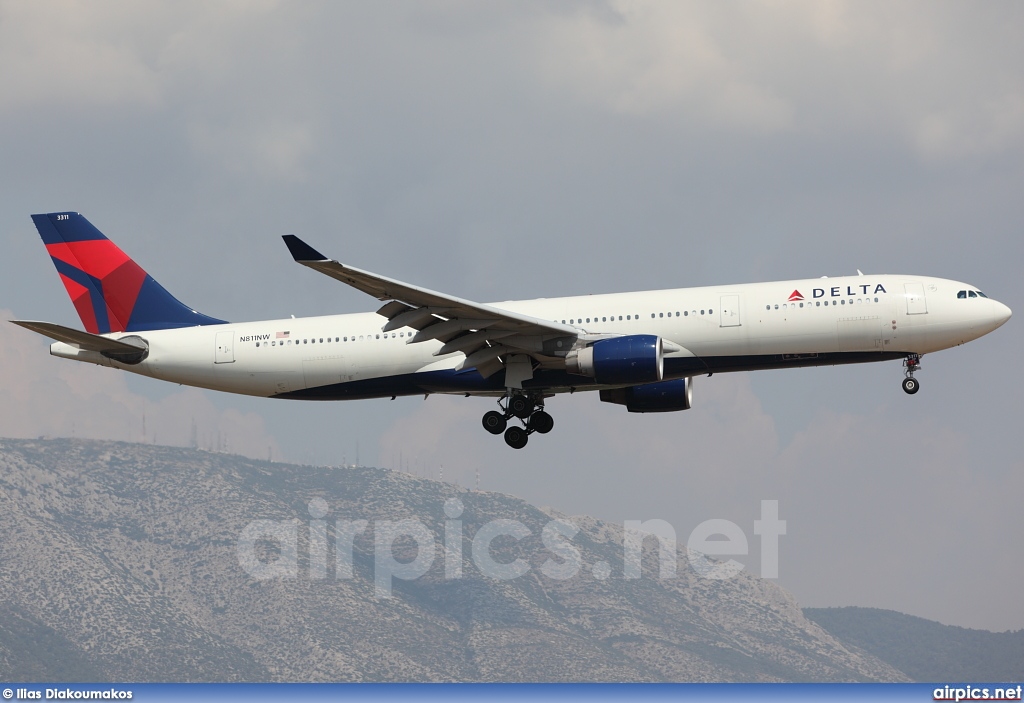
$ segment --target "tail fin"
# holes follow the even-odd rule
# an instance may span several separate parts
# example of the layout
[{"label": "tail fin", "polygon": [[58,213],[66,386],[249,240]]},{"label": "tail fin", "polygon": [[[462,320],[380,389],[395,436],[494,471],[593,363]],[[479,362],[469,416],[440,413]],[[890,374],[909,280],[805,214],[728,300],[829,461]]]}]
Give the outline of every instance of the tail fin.
[{"label": "tail fin", "polygon": [[176,299],[118,247],[78,213],[69,212],[32,215],[33,221],[87,331],[94,334],[126,331],[130,332],[225,323],[224,321],[201,314]]}]

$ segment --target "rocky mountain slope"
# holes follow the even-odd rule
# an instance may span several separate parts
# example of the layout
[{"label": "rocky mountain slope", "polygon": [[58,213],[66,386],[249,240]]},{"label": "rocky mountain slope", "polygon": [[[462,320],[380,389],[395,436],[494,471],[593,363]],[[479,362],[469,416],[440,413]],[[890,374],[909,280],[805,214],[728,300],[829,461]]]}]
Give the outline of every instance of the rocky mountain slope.
[{"label": "rocky mountain slope", "polygon": [[[296,466],[180,448],[63,439],[0,440],[0,680],[266,681],[674,681],[905,680],[903,674],[864,651],[847,648],[803,614],[792,598],[777,586],[744,573],[725,581],[702,578],[687,566],[685,550],[679,550],[677,578],[658,579],[656,539],[645,540],[642,578],[624,579],[623,526],[573,517],[579,573],[564,579],[546,575],[573,562],[570,554],[545,546],[544,528],[556,517],[509,495],[464,490],[452,485],[380,469]],[[380,556],[374,545],[390,521],[417,520],[435,539],[432,564],[422,577],[393,580],[392,598],[379,597],[374,580]],[[487,552],[499,566],[521,558],[526,574],[506,581],[482,574],[473,540],[494,520],[519,521],[531,533],[521,539],[497,535]],[[412,569],[430,556],[407,536],[394,540],[395,570]],[[367,529],[355,536],[349,561],[344,527],[350,520],[367,520]],[[446,558],[445,542],[462,547],[462,559]],[[461,578],[445,577],[447,567],[461,563]]]},{"label": "rocky mountain slope", "polygon": [[804,614],[850,646],[882,658],[914,680],[923,682],[954,681],[1014,682],[1024,680],[1024,630],[995,632],[952,626],[889,610],[858,607],[804,609]]}]

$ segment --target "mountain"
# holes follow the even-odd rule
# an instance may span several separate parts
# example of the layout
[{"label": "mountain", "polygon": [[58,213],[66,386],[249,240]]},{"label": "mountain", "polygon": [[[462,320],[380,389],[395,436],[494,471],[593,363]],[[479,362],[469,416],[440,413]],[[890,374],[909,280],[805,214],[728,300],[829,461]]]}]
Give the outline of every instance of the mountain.
[{"label": "mountain", "polygon": [[[656,539],[645,540],[642,578],[624,579],[623,527],[584,517],[565,518],[508,495],[475,491],[383,469],[298,466],[188,449],[109,442],[56,439],[0,441],[0,680],[269,681],[700,681],[906,680],[900,672],[865,651],[851,650],[804,615],[791,596],[772,583],[743,573],[726,581],[699,577],[679,549],[677,578],[658,579]],[[411,569],[435,556],[424,576],[410,580],[393,579],[392,597],[380,597],[374,577],[390,521],[419,521],[424,553],[409,536],[394,540],[395,570]],[[580,531],[561,543],[577,548],[582,568],[571,578],[552,578],[550,568],[571,564],[571,553],[545,547],[545,528],[556,518],[569,519]],[[487,552],[473,546],[497,520],[520,522],[528,537],[496,536]],[[481,573],[503,567],[476,564],[482,550],[498,563],[528,567],[527,574],[504,581]],[[445,542],[463,547],[462,578],[446,578]],[[368,520],[368,528],[354,538],[349,562],[344,529],[350,520]]]},{"label": "mountain", "polygon": [[838,608],[804,609],[804,614],[851,648],[869,653],[887,662],[915,681],[930,682],[963,681],[988,682],[1024,681],[1024,630],[998,633],[946,625],[894,611],[859,607]]}]

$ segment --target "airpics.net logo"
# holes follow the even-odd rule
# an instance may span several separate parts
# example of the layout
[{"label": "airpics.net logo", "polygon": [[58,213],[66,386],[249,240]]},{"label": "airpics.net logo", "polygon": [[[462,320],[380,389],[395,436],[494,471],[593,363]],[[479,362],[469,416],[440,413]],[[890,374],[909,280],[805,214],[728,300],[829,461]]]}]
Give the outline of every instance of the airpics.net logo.
[{"label": "airpics.net logo", "polygon": [[[329,578],[332,560],[334,579],[354,579],[357,562],[372,573],[376,597],[391,598],[394,579],[412,581],[426,576],[435,565],[440,547],[444,579],[462,579],[470,564],[482,577],[504,582],[524,577],[535,569],[548,578],[562,582],[588,573],[601,582],[616,575],[627,580],[641,579],[645,543],[656,542],[658,556],[657,579],[675,579],[681,551],[690,569],[701,578],[721,580],[737,577],[746,567],[730,557],[750,555],[748,536],[738,524],[724,519],[705,520],[690,532],[684,551],[677,549],[676,531],[665,519],[625,520],[622,526],[621,560],[596,559],[588,564],[574,541],[581,529],[569,519],[551,519],[540,529],[538,546],[535,532],[521,520],[501,518],[485,522],[471,534],[462,517],[466,506],[458,497],[444,501],[441,539],[419,519],[381,520],[327,518],[330,508],[323,498],[313,498],[306,507],[311,518],[306,525],[300,519],[252,520],[243,529],[236,542],[239,565],[249,576],[259,581],[298,579],[323,580]],[[761,518],[753,521],[753,534],[759,538],[761,577],[779,578],[779,537],[786,534],[786,521],[778,518],[778,500],[761,500]],[[305,551],[304,568],[300,569],[300,539]]]}]

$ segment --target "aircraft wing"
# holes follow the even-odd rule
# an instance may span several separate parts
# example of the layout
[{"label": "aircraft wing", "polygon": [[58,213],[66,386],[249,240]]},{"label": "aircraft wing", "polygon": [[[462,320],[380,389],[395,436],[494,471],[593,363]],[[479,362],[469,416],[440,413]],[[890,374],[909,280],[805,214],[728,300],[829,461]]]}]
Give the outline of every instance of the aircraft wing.
[{"label": "aircraft wing", "polygon": [[[443,346],[434,354],[438,356],[461,351],[467,355],[462,368],[476,367],[485,378],[504,367],[503,357],[512,354],[526,354],[543,363],[547,357],[553,360],[556,340],[575,341],[579,331],[572,326],[517,313],[408,284],[346,265],[326,257],[294,235],[284,235],[284,240],[295,261],[384,301],[390,301],[376,312],[389,320],[381,330],[387,332],[408,326],[419,331],[407,342],[412,344],[432,340],[442,341]],[[572,343],[557,348],[568,350]]]},{"label": "aircraft wing", "polygon": [[83,350],[109,354],[137,354],[145,348],[139,345],[128,343],[51,323],[45,322],[17,320],[11,320],[12,323],[43,335],[60,342],[65,343]]}]

